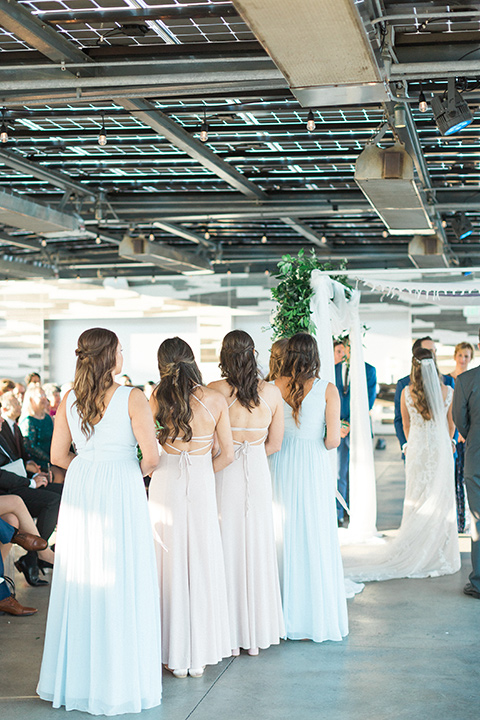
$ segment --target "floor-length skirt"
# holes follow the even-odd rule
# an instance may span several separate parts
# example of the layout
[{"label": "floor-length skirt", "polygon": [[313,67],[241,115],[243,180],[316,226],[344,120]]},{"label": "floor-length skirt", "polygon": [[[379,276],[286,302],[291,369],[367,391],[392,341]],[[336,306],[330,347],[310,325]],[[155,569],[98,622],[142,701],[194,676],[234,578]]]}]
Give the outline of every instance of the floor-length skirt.
[{"label": "floor-length skirt", "polygon": [[161,700],[161,647],[159,603],[154,550],[143,478],[136,460],[93,462],[77,457],[72,462],[67,473],[58,522],[55,559],[43,657],[38,693],[41,698],[52,702],[54,707],[65,706],[67,710],[75,709],[94,714],[111,715],[136,712],[158,705]]},{"label": "floor-length skirt", "polygon": [[215,494],[215,481],[210,452],[205,455],[171,454],[163,452],[160,459],[160,465],[153,475],[149,492],[150,513],[154,532],[160,592],[162,627],[162,661],[172,669],[200,668],[208,664],[216,664],[223,658],[231,655],[224,564]]},{"label": "floor-length skirt", "polygon": [[348,634],[348,622],[344,580],[338,537],[335,497],[335,488],[331,480],[330,459],[319,441],[286,436],[283,441],[281,450],[270,457],[270,465],[272,473],[275,523],[284,614],[287,637],[291,639],[309,638],[318,642],[329,640],[339,641]]},{"label": "floor-length skirt", "polygon": [[285,634],[280,591],[273,524],[271,478],[264,445],[254,446],[244,442],[237,450],[234,462],[216,475],[217,499],[224,553],[230,623],[230,644],[232,649],[266,648],[273,644],[277,644]]}]

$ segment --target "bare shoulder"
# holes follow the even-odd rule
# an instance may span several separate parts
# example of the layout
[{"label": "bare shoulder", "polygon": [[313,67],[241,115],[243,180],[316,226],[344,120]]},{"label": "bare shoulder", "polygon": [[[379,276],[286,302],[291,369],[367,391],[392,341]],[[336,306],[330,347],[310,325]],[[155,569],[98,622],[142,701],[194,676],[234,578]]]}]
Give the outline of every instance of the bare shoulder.
[{"label": "bare shoulder", "polygon": [[338,389],[337,389],[336,385],[330,382],[329,381],[326,388],[325,395],[326,399],[335,399],[339,397]]},{"label": "bare shoulder", "polygon": [[279,388],[275,384],[271,383],[261,380],[258,387],[259,393],[269,404],[273,404],[282,400],[282,396]]},{"label": "bare shoulder", "polygon": [[208,386],[202,386],[195,389],[194,394],[197,398],[202,400],[210,409],[215,408],[222,409],[227,406],[226,399],[223,393],[218,390]]},{"label": "bare shoulder", "polygon": [[213,381],[208,384],[207,388],[215,391],[221,393],[224,397],[228,398],[232,396],[232,389],[229,385],[225,379],[220,379],[222,380]]},{"label": "bare shoulder", "polygon": [[142,390],[138,388],[134,388],[129,392],[129,397],[128,404],[130,413],[142,408],[148,407],[148,402],[146,397]]}]

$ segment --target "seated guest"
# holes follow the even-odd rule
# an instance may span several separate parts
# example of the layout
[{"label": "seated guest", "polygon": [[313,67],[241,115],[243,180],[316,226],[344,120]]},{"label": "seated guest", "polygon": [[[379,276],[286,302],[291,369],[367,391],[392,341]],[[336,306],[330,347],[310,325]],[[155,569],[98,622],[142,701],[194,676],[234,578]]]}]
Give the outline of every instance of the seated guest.
[{"label": "seated guest", "polygon": [[20,383],[15,383],[15,387],[13,391],[16,396],[19,400],[21,404],[23,403],[23,399],[26,391],[26,388],[24,384]]},{"label": "seated guest", "polygon": [[35,371],[30,373],[25,376],[25,384],[27,387],[31,384],[41,384],[41,380],[40,376],[38,372]]},{"label": "seated guest", "polygon": [[[37,552],[38,558],[42,561],[44,565],[53,566],[55,556],[53,550],[48,547],[47,541],[40,537],[38,530],[31,515],[22,499],[18,496],[14,495],[2,495],[0,498],[0,518],[14,527],[16,531],[11,542],[19,545],[31,552]],[[2,545],[1,552],[4,562],[10,550],[10,543]]]},{"label": "seated guest", "polygon": [[49,404],[45,393],[43,389],[40,385],[30,385],[25,394],[23,406],[19,421],[19,425],[25,440],[26,447],[32,459],[39,464],[45,473],[49,470],[51,440],[53,433],[53,422],[48,412]]},{"label": "seated guest", "polygon": [[12,380],[7,378],[4,378],[0,379],[0,395],[2,395],[6,392],[11,391],[15,389],[15,382]]},{"label": "seated guest", "polygon": [[60,387],[53,383],[48,383],[43,386],[43,389],[49,403],[49,409],[48,411],[51,417],[54,417],[60,404],[61,400],[61,396]]},{"label": "seated guest", "polygon": [[[2,555],[0,553],[0,614],[6,613],[16,616],[26,616],[35,614],[38,609],[31,607],[25,607],[21,605],[11,593],[4,576],[4,568]],[[0,543],[5,544],[18,541],[16,528],[0,518]],[[28,537],[35,537],[35,541],[38,542],[36,537],[23,535],[22,539],[26,539],[28,545]],[[24,542],[22,547],[26,547]]]}]

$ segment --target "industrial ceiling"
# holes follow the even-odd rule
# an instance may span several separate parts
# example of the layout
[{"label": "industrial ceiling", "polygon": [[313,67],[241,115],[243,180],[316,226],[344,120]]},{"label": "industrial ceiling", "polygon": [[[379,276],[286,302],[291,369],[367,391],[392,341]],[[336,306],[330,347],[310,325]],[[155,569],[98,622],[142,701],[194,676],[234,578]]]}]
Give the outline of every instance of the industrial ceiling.
[{"label": "industrial ceiling", "polygon": [[[347,260],[349,268],[480,267],[480,113],[480,10],[477,2],[408,2],[383,0],[202,0],[194,1],[160,0],[0,0],[0,108],[4,108],[0,152],[0,277],[99,278],[109,276],[136,278],[180,272],[272,272],[282,254],[312,247],[319,258],[334,264]],[[460,132],[443,135],[431,106],[437,97],[448,112],[470,112],[474,119]],[[361,176],[357,159],[364,151],[377,153],[379,177]]]}]

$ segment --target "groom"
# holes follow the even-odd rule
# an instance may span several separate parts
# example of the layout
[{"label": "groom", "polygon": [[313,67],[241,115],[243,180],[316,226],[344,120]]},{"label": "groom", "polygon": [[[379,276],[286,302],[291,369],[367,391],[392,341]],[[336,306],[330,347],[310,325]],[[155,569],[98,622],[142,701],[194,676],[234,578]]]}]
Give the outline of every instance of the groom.
[{"label": "groom", "polygon": [[453,420],[461,435],[466,439],[464,475],[469,505],[472,517],[471,540],[471,556],[473,569],[463,590],[465,594],[480,600],[480,366],[457,376],[453,399]]}]

